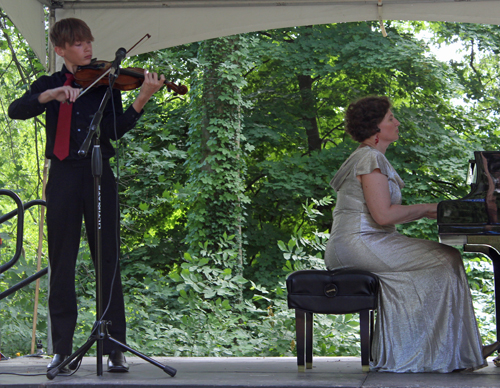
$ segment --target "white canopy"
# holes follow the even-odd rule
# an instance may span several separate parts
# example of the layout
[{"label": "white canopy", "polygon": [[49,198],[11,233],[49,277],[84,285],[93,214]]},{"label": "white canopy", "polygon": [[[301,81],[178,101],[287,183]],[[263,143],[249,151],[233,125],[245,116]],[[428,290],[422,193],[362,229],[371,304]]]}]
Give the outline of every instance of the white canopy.
[{"label": "white canopy", "polygon": [[46,56],[43,11],[43,5],[55,12],[56,21],[67,17],[77,17],[87,22],[95,37],[94,56],[100,59],[111,60],[119,47],[128,49],[147,33],[152,37],[129,54],[133,55],[201,40],[253,31],[295,26],[370,20],[419,20],[500,24],[500,0],[469,0],[465,1],[445,0],[171,0],[0,0],[0,5],[7,13],[44,64]]}]

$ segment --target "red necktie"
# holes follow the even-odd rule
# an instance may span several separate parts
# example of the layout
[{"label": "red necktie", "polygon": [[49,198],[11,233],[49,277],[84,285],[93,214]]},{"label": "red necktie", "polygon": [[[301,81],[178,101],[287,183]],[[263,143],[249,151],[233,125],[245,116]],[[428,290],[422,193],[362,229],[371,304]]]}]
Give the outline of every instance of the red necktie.
[{"label": "red necktie", "polygon": [[[69,147],[70,133],[71,121],[72,109],[73,103],[65,102],[61,102],[60,105],[56,135],[53,153],[60,160],[64,160],[69,154]],[[71,85],[74,79],[74,75],[71,73],[66,73],[67,80],[63,85]]]}]

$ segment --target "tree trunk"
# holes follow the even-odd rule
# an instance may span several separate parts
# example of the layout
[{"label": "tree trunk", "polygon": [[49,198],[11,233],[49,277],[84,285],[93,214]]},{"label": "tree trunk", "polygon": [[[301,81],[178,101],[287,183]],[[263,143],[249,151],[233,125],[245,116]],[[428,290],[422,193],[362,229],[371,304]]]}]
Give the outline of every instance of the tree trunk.
[{"label": "tree trunk", "polygon": [[313,80],[311,76],[305,75],[298,75],[299,88],[301,97],[303,114],[302,119],[304,127],[306,131],[308,142],[308,148],[309,152],[321,150],[321,141],[316,116],[316,109],[314,95],[312,90]]}]

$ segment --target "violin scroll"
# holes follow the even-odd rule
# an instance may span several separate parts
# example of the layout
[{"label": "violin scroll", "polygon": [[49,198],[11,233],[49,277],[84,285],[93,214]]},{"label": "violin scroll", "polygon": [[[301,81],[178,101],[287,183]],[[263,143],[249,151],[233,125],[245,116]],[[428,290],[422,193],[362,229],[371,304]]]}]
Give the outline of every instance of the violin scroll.
[{"label": "violin scroll", "polygon": [[173,90],[176,94],[183,95],[184,95],[188,92],[188,88],[184,85],[177,85],[171,82],[167,81],[164,82],[164,83],[169,91]]}]

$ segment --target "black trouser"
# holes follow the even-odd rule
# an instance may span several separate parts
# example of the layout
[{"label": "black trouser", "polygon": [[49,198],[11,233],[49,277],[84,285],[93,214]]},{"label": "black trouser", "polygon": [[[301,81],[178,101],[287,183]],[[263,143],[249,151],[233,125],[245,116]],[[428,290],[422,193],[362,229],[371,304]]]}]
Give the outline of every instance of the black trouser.
[{"label": "black trouser", "polygon": [[[49,309],[54,353],[68,355],[73,352],[72,341],[77,319],[78,310],[75,289],[75,267],[79,248],[83,215],[85,222],[87,237],[92,256],[95,264],[95,257],[94,180],[92,173],[90,160],[66,161],[52,160],[46,189],[48,242],[50,269],[50,284]],[[116,186],[114,177],[108,161],[104,161],[101,181],[102,205],[102,299],[103,313],[108,304],[113,276],[117,265],[110,307],[102,319],[113,322],[109,329],[109,334],[121,342],[125,343],[126,331],[125,315],[117,246],[117,229]],[[116,345],[109,341],[104,341],[104,354],[109,354],[111,350],[116,349]]]}]

